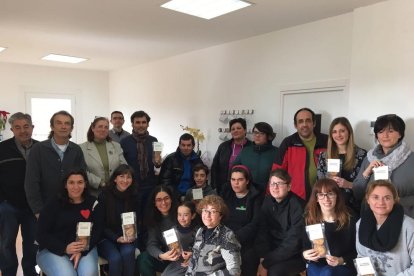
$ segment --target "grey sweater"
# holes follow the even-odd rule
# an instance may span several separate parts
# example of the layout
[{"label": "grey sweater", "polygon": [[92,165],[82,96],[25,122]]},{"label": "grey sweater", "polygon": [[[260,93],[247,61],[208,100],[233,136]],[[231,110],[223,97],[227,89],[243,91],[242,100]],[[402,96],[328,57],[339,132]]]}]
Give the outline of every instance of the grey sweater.
[{"label": "grey sweater", "polygon": [[358,257],[370,257],[372,263],[376,272],[376,276],[403,276],[414,275],[414,220],[406,215],[405,214],[399,239],[396,246],[392,250],[385,252],[378,252],[361,245],[359,241],[359,231],[360,219],[357,223],[357,233],[356,246]]},{"label": "grey sweater", "polygon": [[[391,173],[390,180],[396,188],[400,197],[400,204],[403,206],[405,214],[413,218],[414,218],[414,155],[412,152],[405,161]],[[362,200],[364,198],[366,189],[368,183],[374,180],[374,174],[371,175],[369,179],[365,179],[362,174],[368,166],[370,164],[366,156],[360,168],[360,170],[356,178],[353,183],[353,189],[354,195],[358,200]],[[378,156],[379,160],[382,156]],[[387,154],[393,154],[391,152]]]}]

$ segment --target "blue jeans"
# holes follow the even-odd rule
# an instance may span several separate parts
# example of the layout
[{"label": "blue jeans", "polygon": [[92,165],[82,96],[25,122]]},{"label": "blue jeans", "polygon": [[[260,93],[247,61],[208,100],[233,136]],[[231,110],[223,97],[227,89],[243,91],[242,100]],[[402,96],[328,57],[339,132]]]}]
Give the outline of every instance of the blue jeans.
[{"label": "blue jeans", "polygon": [[50,252],[46,249],[41,250],[37,255],[37,261],[39,266],[44,273],[49,276],[53,276],[57,275],[62,276],[98,276],[98,256],[97,251],[95,246],[87,255],[81,257],[79,261],[77,269],[75,271],[73,263],[68,255],[60,256]]},{"label": "blue jeans", "polygon": [[16,251],[16,240],[19,228],[21,226],[22,243],[23,257],[21,262],[24,275],[36,275],[35,267],[36,265],[36,259],[37,245],[34,245],[36,228],[36,219],[31,210],[27,209],[21,209],[11,205],[6,201],[0,202],[0,269],[3,276],[16,275],[18,267],[18,261]]},{"label": "blue jeans", "polygon": [[103,239],[98,245],[98,251],[99,255],[107,260],[109,265],[109,274],[114,275],[133,276],[135,269],[135,243],[127,244],[116,243],[107,239]]},{"label": "blue jeans", "polygon": [[321,264],[313,262],[308,263],[307,272],[307,276],[350,276],[355,275],[355,273],[351,271],[348,267],[341,265],[333,267],[326,264]]}]

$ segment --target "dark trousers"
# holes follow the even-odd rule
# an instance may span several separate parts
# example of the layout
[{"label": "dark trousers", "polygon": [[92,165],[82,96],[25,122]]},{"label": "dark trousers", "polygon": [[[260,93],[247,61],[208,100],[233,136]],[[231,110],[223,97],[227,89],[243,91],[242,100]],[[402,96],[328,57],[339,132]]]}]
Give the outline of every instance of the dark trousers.
[{"label": "dark trousers", "polygon": [[137,261],[137,269],[139,272],[141,276],[155,276],[157,271],[158,272],[163,272],[164,270],[170,262],[168,261],[164,261],[164,262],[153,257],[146,252],[143,252],[138,256]]},{"label": "dark trousers", "polygon": [[276,264],[275,264],[268,268],[268,276],[287,276],[296,275],[305,270],[306,266],[304,261],[302,257],[295,257],[297,258],[292,258],[288,260],[282,261]]},{"label": "dark trousers", "polygon": [[16,251],[16,240],[20,225],[21,227],[22,243],[23,257],[21,262],[24,275],[37,275],[35,270],[36,262],[36,255],[38,247],[34,244],[36,228],[36,219],[31,210],[17,208],[11,205],[6,201],[0,202],[0,269],[3,276],[15,276],[17,272],[18,262]]},{"label": "dark trousers", "polygon": [[109,267],[109,275],[117,275],[130,276],[134,275],[135,267],[135,243],[127,244],[116,243],[106,239],[105,239],[99,243],[97,247],[98,249],[98,255],[104,258],[108,261]]}]

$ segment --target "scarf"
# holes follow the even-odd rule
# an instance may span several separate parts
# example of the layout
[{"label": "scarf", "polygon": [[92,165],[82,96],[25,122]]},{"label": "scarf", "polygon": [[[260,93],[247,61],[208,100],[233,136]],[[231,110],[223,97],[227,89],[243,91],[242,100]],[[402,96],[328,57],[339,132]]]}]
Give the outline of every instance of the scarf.
[{"label": "scarf", "polygon": [[121,218],[117,211],[117,202],[122,202],[124,208],[124,212],[128,212],[133,210],[132,196],[134,192],[134,184],[131,184],[126,190],[122,192],[117,189],[115,185],[108,186],[105,198],[105,203],[107,206],[107,221],[110,229],[111,229],[115,232],[121,225]]},{"label": "scarf", "polygon": [[397,168],[406,161],[406,160],[412,152],[409,147],[404,141],[400,141],[387,155],[385,155],[380,144],[378,145],[367,153],[367,158],[370,163],[375,160],[379,160],[389,167],[390,175]]},{"label": "scarf", "polygon": [[401,232],[403,221],[404,216],[404,212],[402,206],[396,203],[393,208],[393,209],[379,229],[377,229],[376,219],[371,209],[367,208],[361,215],[359,231],[359,242],[366,247],[376,251],[385,252],[390,250],[395,247],[398,241]]},{"label": "scarf", "polygon": [[140,179],[142,180],[146,178],[148,174],[149,170],[148,162],[147,157],[147,151],[145,146],[145,142],[149,134],[147,130],[144,134],[139,134],[133,130],[132,133],[133,138],[136,140],[137,144],[137,159],[139,167],[140,175]]}]

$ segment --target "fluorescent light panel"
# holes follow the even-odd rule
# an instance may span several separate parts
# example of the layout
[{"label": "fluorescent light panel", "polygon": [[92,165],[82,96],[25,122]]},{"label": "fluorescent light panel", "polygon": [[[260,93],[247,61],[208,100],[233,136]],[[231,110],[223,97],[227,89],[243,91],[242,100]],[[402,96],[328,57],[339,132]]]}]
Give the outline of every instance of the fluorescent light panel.
[{"label": "fluorescent light panel", "polygon": [[79,63],[87,60],[89,59],[84,58],[68,56],[55,54],[50,54],[42,58],[42,60],[55,61],[59,62],[74,63]]},{"label": "fluorescent light panel", "polygon": [[247,7],[251,5],[251,3],[239,0],[172,0],[160,6],[161,7],[184,13],[199,17],[206,19],[211,19],[230,12]]},{"label": "fluorescent light panel", "polygon": [[8,48],[2,47],[0,47],[0,52],[1,52],[7,49]]}]

